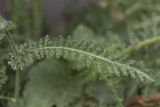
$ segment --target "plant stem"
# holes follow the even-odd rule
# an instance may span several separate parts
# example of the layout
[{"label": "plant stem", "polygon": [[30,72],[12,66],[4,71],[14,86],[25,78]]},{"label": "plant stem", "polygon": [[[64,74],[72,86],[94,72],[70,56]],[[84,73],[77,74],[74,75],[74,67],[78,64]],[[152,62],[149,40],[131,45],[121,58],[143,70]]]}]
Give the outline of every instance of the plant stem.
[{"label": "plant stem", "polygon": [[34,19],[33,23],[34,21],[33,28],[34,26],[33,30],[34,28],[34,32],[33,32],[36,37],[38,37],[41,33],[42,26],[41,28],[42,24],[42,19],[43,21],[42,14],[42,0],[32,0],[33,15],[33,21]]},{"label": "plant stem", "polygon": [[[20,91],[19,93],[20,89],[20,72],[21,71],[17,70],[15,76],[15,106],[18,107],[19,105],[19,95]],[[17,53],[17,49],[16,44],[13,37],[11,35],[9,31],[5,31],[7,32],[7,38],[9,42],[10,47],[14,53]]]},{"label": "plant stem", "polygon": [[19,98],[20,84],[20,71],[18,70],[16,71],[15,84],[15,106],[18,107],[19,103]]},{"label": "plant stem", "polygon": [[160,36],[158,36],[148,39],[145,40],[139,43],[135,46],[132,46],[125,49],[122,53],[123,54],[127,54],[132,52],[135,51],[139,50],[147,46],[153,45],[154,44],[160,42]]},{"label": "plant stem", "polygon": [[13,48],[12,43],[9,37],[8,33],[7,32],[7,36],[6,36],[9,43],[9,48],[12,49],[10,50],[14,52],[14,46]]},{"label": "plant stem", "polygon": [[11,35],[9,31],[7,31],[7,36],[10,46],[10,48],[11,46],[13,50],[12,51],[16,53],[17,51],[17,47],[14,39]]}]

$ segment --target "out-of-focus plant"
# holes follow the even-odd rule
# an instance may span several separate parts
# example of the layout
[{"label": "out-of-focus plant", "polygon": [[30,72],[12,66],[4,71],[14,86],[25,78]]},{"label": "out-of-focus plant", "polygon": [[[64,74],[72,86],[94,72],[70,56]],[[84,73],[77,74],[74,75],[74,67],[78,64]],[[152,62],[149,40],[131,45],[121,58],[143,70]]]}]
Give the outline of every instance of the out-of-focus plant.
[{"label": "out-of-focus plant", "polygon": [[[7,104],[12,106],[15,104],[25,107],[48,107],[55,106],[84,107],[88,106],[95,107],[118,106],[124,106],[134,95],[139,95],[141,98],[145,96],[151,96],[159,91],[160,87],[159,82],[160,56],[159,48],[160,34],[159,30],[160,24],[159,11],[160,0],[155,0],[101,0],[98,5],[95,4],[81,12],[70,10],[69,11],[73,12],[73,19],[67,26],[66,31],[72,34],[71,38],[48,38],[44,38],[38,41],[31,40],[31,41],[23,39],[25,43],[21,45],[16,40],[16,46],[12,37],[16,35],[8,29],[12,24],[4,20],[0,24],[1,33],[0,34],[1,47],[0,56],[0,75],[2,75],[0,86],[3,86],[1,93],[2,104]],[[15,0],[15,9],[12,17],[13,21],[17,23],[19,34],[33,37],[41,35],[42,23],[41,8],[41,4],[36,4],[35,0],[31,6],[31,1]],[[152,80],[150,77],[151,74],[155,81],[151,84],[143,84],[133,78],[132,80],[127,76],[135,77],[139,80]],[[146,69],[146,65],[149,70],[148,75],[135,68],[139,68],[142,70]],[[9,82],[16,78],[15,92],[13,92],[14,87],[10,87],[15,83]],[[7,44],[7,36],[10,44],[10,48]],[[16,71],[16,73],[9,75],[12,71]],[[11,54],[6,54],[9,50]],[[7,64],[8,60],[11,67]],[[33,13],[28,12],[31,9]],[[142,61],[144,63],[136,63]],[[5,97],[7,96],[15,96],[13,97]],[[132,60],[131,59],[137,60],[136,62]],[[6,100],[12,103],[5,102]],[[125,75],[128,77],[121,77]],[[13,89],[8,93],[7,91]],[[87,26],[85,27],[79,24]]]},{"label": "out-of-focus plant", "polygon": [[[92,104],[95,106],[106,106],[105,100],[101,101],[95,94],[93,90],[96,90],[97,86],[101,84],[112,92],[112,102],[122,107],[122,102],[117,93],[116,89],[115,84],[119,85],[118,84],[123,75],[126,76],[130,76],[133,78],[137,78],[138,81],[144,82],[148,81],[152,83],[153,79],[145,73],[140,70],[132,66],[138,67],[135,61],[130,61],[118,52],[117,48],[113,48],[112,44],[108,45],[103,44],[99,45],[93,42],[85,41],[84,40],[77,42],[71,38],[64,38],[62,37],[54,38],[53,41],[48,38],[44,38],[37,42],[29,41],[19,46],[15,41],[10,33],[10,29],[12,28],[13,24],[10,22],[4,20],[5,22],[3,25],[3,20],[1,25],[6,27],[2,30],[8,39],[10,49],[9,59],[6,59],[11,67],[15,72],[15,94],[13,98],[7,97],[2,97],[3,100],[8,100],[12,102],[11,106],[20,107],[20,106],[29,107],[33,107],[37,106],[42,107],[49,107],[53,105],[60,106],[76,106],[77,104],[83,106]],[[37,74],[29,75],[30,80],[29,80],[27,85],[22,89],[21,83],[23,83],[20,78],[24,76],[23,73],[28,70],[26,69],[34,64],[32,63],[42,61],[46,59],[50,59],[54,57],[54,62],[51,64],[55,64],[54,71],[43,72],[38,73],[36,69]],[[77,31],[74,34],[75,36],[82,32]],[[87,30],[88,36],[93,33]],[[81,26],[78,30],[86,29]],[[35,90],[35,88],[38,92],[42,92],[37,95]],[[63,63],[59,60],[64,60]],[[55,58],[60,59],[56,61]],[[67,85],[61,85],[65,83]],[[56,95],[60,93],[60,96]],[[49,86],[52,84],[54,86]],[[22,95],[19,93],[24,93]],[[10,81],[10,78],[7,80]],[[45,62],[43,65],[45,66]],[[54,76],[54,78],[51,77]]]}]

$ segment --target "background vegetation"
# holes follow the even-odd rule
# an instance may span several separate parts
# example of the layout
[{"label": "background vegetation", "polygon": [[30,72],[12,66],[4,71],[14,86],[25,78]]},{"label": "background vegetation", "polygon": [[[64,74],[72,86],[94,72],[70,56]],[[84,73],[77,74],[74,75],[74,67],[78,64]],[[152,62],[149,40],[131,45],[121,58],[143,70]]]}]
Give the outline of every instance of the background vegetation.
[{"label": "background vegetation", "polygon": [[160,95],[159,91],[160,87],[159,77],[160,61],[160,0],[106,0],[86,2],[85,5],[78,8],[76,4],[82,4],[82,1],[71,3],[64,3],[64,7],[60,13],[62,18],[58,19],[58,14],[53,14],[57,17],[57,19],[50,16],[46,13],[52,14],[52,9],[47,7],[50,1],[32,0],[14,0],[7,3],[7,8],[2,8],[7,12],[0,19],[0,101],[0,106],[5,107],[117,107],[159,107]]}]

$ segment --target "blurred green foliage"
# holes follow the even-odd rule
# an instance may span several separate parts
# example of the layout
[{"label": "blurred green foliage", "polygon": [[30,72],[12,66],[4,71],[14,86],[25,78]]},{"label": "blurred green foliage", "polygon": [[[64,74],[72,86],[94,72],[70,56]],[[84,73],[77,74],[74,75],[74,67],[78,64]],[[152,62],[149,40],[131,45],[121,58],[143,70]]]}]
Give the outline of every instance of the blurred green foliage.
[{"label": "blurred green foliage", "polygon": [[[160,29],[160,0],[101,0],[96,4],[92,4],[82,11],[76,11],[72,8],[66,10],[66,14],[71,15],[72,19],[67,24],[63,33],[63,35],[69,34],[75,42],[79,42],[84,40],[93,41],[103,46],[103,44],[108,43],[116,46],[121,53],[129,59],[133,59],[138,62],[142,61],[141,68],[149,70],[148,74],[155,80],[152,84],[143,84],[129,78],[123,78],[117,79],[117,77],[113,77],[109,82],[117,85],[109,86],[103,81],[90,82],[84,90],[80,88],[86,85],[82,75],[78,78],[72,78],[68,71],[72,68],[74,64],[69,64],[63,59],[58,60],[52,59],[43,61],[39,60],[29,66],[29,64],[32,62],[28,61],[28,66],[21,74],[20,107],[53,107],[51,106],[63,107],[67,105],[71,107],[85,107],[87,104],[89,107],[124,106],[133,96],[138,95],[150,96],[160,91],[159,73],[160,67]],[[30,39],[38,39],[44,36],[44,30],[47,25],[45,25],[45,20],[42,13],[43,7],[42,8],[43,1],[39,0],[14,0],[11,6],[11,19],[17,26],[17,32],[11,32],[17,45],[23,41],[27,42]],[[0,79],[3,86],[0,92],[1,95],[12,97],[7,98],[0,97],[1,102],[4,106],[9,105],[13,106],[14,100],[14,84],[15,74],[13,70],[8,66],[7,61],[9,58],[9,48],[6,37],[4,38],[7,33],[3,31],[5,30],[8,22],[0,18]],[[9,99],[10,103],[6,102],[5,99]],[[140,64],[136,64],[137,68]],[[81,71],[85,71],[83,68]],[[7,77],[9,81],[6,81]]]}]

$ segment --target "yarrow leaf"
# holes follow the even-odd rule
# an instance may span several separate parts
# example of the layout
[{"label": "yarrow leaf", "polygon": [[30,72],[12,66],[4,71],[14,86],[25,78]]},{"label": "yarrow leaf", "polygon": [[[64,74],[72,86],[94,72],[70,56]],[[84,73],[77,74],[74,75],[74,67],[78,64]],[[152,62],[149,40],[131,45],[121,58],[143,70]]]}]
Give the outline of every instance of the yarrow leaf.
[{"label": "yarrow leaf", "polygon": [[92,74],[97,75],[107,75],[114,74],[118,76],[122,76],[120,74],[127,76],[130,76],[134,78],[138,78],[141,81],[153,81],[153,79],[145,73],[138,69],[130,66],[128,62],[128,64],[123,64],[120,59],[114,59],[116,58],[113,53],[110,47],[106,47],[102,48],[98,45],[92,42],[90,42],[84,41],[80,43],[72,41],[71,39],[66,39],[61,36],[51,40],[47,37],[37,42],[35,42],[31,41],[20,46],[18,51],[16,52],[18,53],[11,53],[11,59],[9,63],[14,70],[23,70],[25,67],[28,59],[32,59],[33,61],[36,59],[45,59],[53,57],[59,58],[63,58],[69,61],[77,63],[76,64],[77,68],[83,68],[85,67],[93,70]]}]

